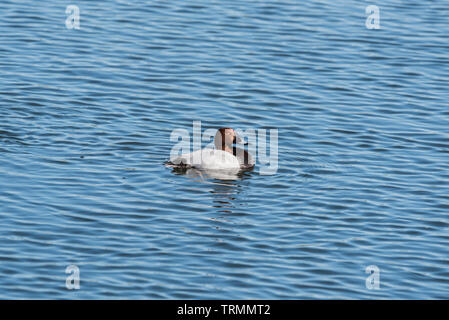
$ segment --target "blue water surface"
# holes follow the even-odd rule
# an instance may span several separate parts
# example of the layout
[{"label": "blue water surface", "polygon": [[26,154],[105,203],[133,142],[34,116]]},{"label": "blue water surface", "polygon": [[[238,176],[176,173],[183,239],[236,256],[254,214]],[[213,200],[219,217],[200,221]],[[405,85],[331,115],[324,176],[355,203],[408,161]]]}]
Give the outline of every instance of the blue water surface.
[{"label": "blue water surface", "polygon": [[[329,1],[263,0],[118,1],[56,0],[34,1],[3,0],[0,9],[0,299],[449,299],[449,13],[447,0],[423,1]],[[273,175],[260,175],[257,168],[233,180],[179,174],[164,166],[175,143],[169,139],[174,129],[192,130],[192,121],[201,121],[202,128],[278,129],[278,171]],[[80,269],[80,290],[67,290],[65,269],[72,264]],[[367,5],[377,5],[380,10],[380,30],[365,27]],[[364,269],[372,264],[380,269],[380,289],[369,290]],[[80,11],[80,29],[68,29],[66,6],[77,5]]]}]

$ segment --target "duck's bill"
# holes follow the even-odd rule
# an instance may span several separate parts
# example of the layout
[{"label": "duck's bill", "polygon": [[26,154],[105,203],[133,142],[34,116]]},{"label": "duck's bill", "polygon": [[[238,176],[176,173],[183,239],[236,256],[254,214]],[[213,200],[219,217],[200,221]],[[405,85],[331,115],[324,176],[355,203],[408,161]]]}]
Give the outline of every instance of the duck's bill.
[{"label": "duck's bill", "polygon": [[248,142],[244,142],[244,140],[237,136],[234,141],[235,144],[246,145],[248,145]]}]

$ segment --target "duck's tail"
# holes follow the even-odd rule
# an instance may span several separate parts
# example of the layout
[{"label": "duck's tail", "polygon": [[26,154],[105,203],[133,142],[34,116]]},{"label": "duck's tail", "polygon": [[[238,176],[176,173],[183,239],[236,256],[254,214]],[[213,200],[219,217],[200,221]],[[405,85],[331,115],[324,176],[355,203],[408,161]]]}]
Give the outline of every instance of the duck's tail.
[{"label": "duck's tail", "polygon": [[171,161],[165,161],[163,166],[177,169],[187,169],[192,168],[192,166],[188,164],[183,163],[181,159],[180,163],[176,164]]}]

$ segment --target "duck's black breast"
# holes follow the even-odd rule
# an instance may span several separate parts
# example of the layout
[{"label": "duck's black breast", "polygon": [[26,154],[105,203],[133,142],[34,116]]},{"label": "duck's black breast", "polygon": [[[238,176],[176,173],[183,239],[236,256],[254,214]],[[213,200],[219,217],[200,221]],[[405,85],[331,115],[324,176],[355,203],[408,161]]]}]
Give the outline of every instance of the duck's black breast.
[{"label": "duck's black breast", "polygon": [[236,156],[239,162],[242,169],[250,169],[254,167],[255,163],[252,156],[244,149],[240,148],[234,146],[233,151],[233,155]]}]

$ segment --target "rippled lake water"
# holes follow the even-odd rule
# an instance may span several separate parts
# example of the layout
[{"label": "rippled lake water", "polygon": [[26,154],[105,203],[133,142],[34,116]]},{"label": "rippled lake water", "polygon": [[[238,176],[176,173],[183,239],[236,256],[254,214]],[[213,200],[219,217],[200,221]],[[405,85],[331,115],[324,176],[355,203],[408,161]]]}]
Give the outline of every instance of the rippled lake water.
[{"label": "rippled lake water", "polygon": [[[449,298],[449,89],[449,13],[447,1],[261,1],[257,0],[236,1],[17,1],[0,1],[0,298],[101,299],[105,298],[160,299],[294,299]],[[192,130],[192,121],[201,121],[202,128],[279,129],[278,170],[274,175],[260,175],[256,169],[232,180],[177,174],[164,165],[174,144],[169,135],[176,129]],[[80,269],[81,289],[67,290],[65,268],[73,264]],[[380,8],[380,29],[366,29],[366,6],[374,4]],[[67,4],[80,7],[80,29],[68,29],[65,23]],[[380,269],[380,290],[366,288],[366,267],[372,265]]]}]

